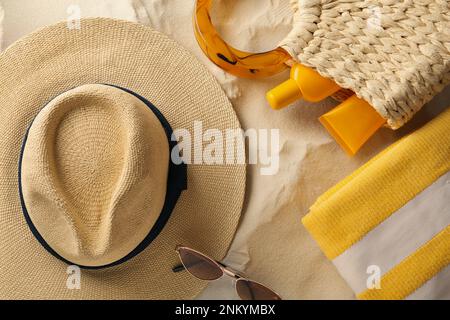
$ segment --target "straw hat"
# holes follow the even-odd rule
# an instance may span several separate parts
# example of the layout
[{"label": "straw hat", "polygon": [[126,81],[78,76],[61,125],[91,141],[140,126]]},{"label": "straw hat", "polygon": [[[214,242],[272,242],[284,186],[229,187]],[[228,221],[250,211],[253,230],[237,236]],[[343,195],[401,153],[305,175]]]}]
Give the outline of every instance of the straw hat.
[{"label": "straw hat", "polygon": [[[179,263],[175,250],[177,244],[189,245],[220,260],[224,257],[234,235],[239,219],[245,191],[245,165],[230,165],[176,164],[171,161],[171,152],[179,151],[175,142],[170,141],[172,130],[182,128],[193,132],[194,121],[202,121],[203,131],[212,128],[221,130],[241,128],[230,103],[215,80],[197,60],[176,43],[163,35],[139,24],[108,19],[88,19],[81,22],[81,29],[70,29],[63,23],[43,29],[15,43],[0,55],[0,175],[2,179],[0,190],[0,299],[20,298],[47,299],[174,299],[193,298],[206,284],[185,272],[173,273],[171,269]],[[81,269],[79,290],[67,285],[73,269],[67,265],[78,265]]]}]

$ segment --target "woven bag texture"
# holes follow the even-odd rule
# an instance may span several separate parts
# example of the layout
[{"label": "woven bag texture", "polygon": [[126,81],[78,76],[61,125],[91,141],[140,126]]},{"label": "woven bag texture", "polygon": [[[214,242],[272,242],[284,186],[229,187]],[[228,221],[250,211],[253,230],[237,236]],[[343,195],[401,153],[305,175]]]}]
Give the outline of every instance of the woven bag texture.
[{"label": "woven bag texture", "polygon": [[450,82],[450,13],[449,0],[291,0],[294,11],[294,27],[290,34],[280,44],[299,62],[315,69],[323,76],[331,78],[344,88],[350,89],[367,101],[384,117],[391,128],[395,130],[404,124],[427,102]]}]

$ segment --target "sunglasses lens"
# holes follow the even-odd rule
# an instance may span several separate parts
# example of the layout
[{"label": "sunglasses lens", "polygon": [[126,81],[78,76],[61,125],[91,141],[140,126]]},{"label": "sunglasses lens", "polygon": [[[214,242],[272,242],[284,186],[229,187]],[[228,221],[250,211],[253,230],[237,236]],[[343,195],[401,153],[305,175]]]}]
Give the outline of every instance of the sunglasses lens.
[{"label": "sunglasses lens", "polygon": [[182,262],[188,272],[194,276],[202,280],[215,280],[221,277],[223,273],[220,267],[213,261],[207,257],[199,253],[190,250],[186,248],[180,248],[178,251]]},{"label": "sunglasses lens", "polygon": [[245,279],[240,278],[236,283],[236,289],[238,294],[242,300],[282,300],[279,296],[270,289],[262,285],[252,281]]}]

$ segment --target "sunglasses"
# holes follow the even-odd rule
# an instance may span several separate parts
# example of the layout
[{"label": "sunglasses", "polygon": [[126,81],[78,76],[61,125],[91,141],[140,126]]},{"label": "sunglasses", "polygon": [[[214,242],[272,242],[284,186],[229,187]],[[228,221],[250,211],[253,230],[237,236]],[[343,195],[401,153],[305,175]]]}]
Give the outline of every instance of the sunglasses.
[{"label": "sunglasses", "polygon": [[224,274],[235,279],[235,288],[238,295],[242,300],[281,300],[280,296],[274,292],[274,291],[259,283],[244,277],[225,265],[193,249],[183,246],[177,246],[176,250],[182,264],[173,268],[173,272],[179,272],[186,270],[195,277],[201,280],[213,281],[221,278]]}]

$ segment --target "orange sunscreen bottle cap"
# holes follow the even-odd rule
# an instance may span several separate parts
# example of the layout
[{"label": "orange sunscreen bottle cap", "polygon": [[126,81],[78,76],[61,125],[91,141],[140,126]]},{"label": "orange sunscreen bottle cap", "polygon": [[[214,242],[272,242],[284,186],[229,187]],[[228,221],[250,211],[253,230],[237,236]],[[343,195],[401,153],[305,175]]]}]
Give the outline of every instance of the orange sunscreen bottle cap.
[{"label": "orange sunscreen bottle cap", "polygon": [[322,100],[340,90],[340,88],[335,82],[330,79],[323,77],[313,69],[300,64],[296,64],[291,68],[290,79],[280,85],[269,91],[266,95],[267,100],[272,108],[277,110],[287,106],[292,103],[301,98],[303,98],[308,101],[317,102]]},{"label": "orange sunscreen bottle cap", "polygon": [[379,115],[377,111],[365,101],[354,95],[320,118],[322,124],[345,151],[350,155],[354,156],[357,152],[378,129],[386,123],[385,119]]}]

